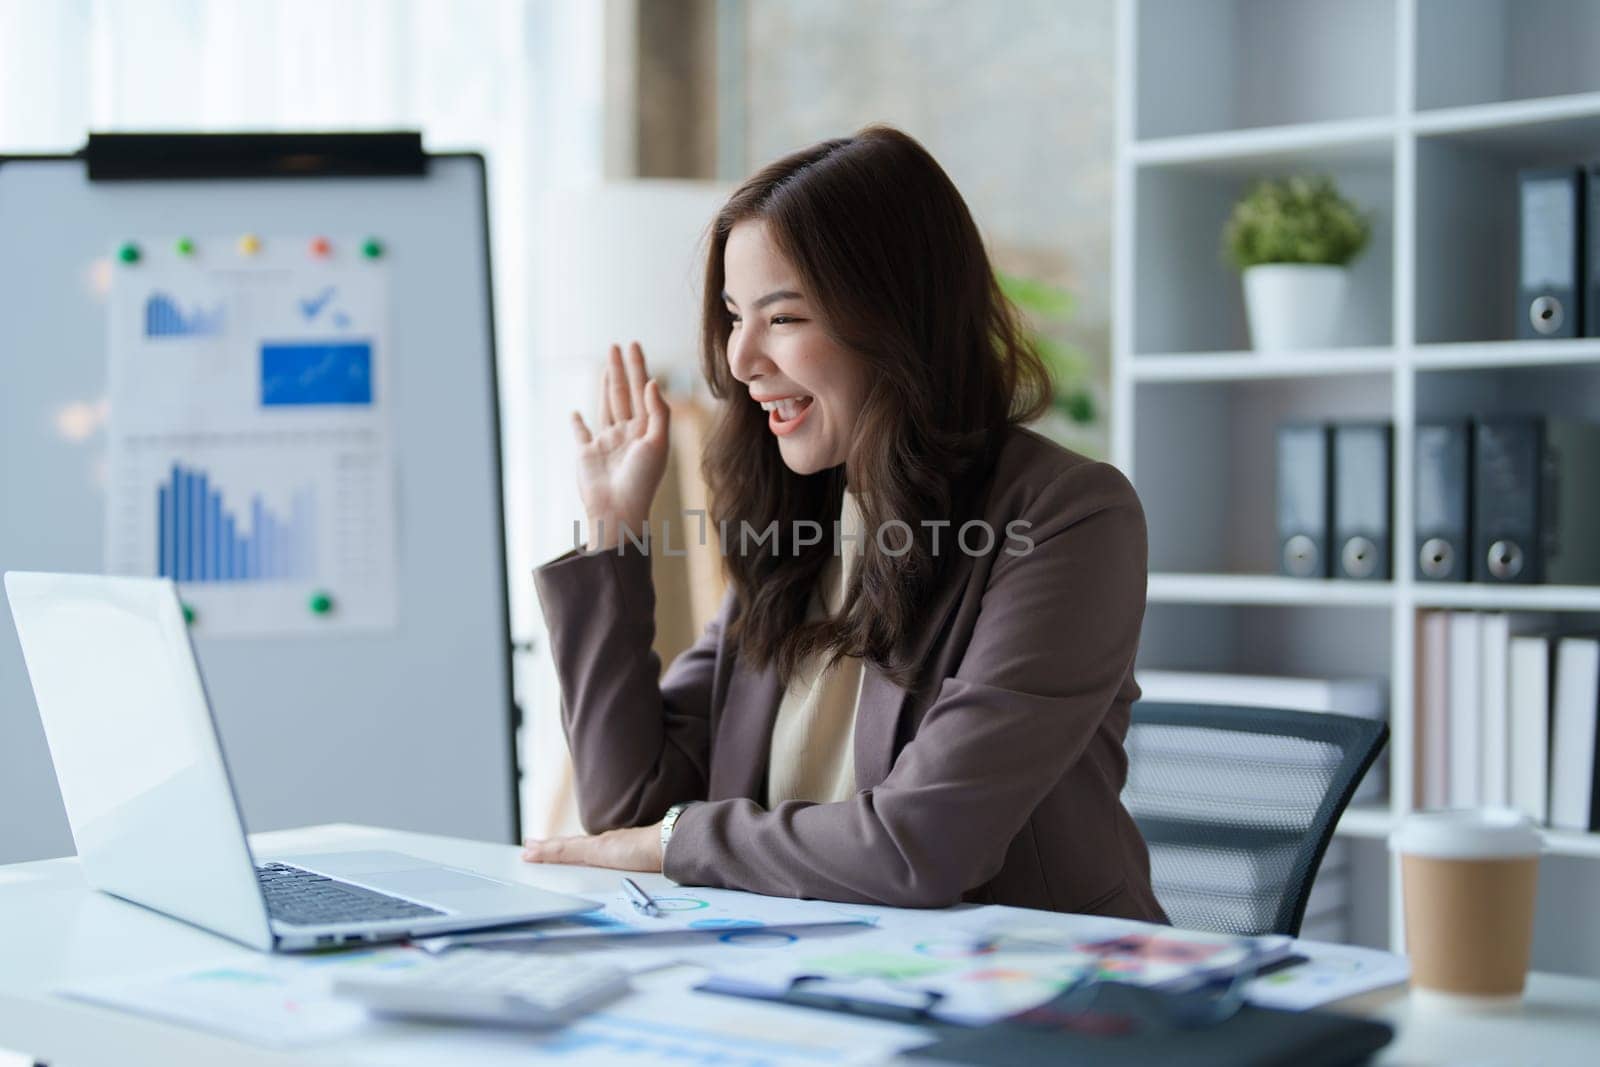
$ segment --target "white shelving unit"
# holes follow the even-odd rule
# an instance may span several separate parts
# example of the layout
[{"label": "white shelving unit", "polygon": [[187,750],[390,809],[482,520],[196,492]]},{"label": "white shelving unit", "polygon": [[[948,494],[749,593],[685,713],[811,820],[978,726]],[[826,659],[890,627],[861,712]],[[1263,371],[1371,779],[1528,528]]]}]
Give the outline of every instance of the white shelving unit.
[{"label": "white shelving unit", "polygon": [[[1415,629],[1418,611],[1433,608],[1529,612],[1554,625],[1600,625],[1600,588],[1422,583],[1412,566],[1412,430],[1418,418],[1529,411],[1600,418],[1600,340],[1515,341],[1516,170],[1600,156],[1600,3],[1548,0],[1124,0],[1119,11],[1117,208],[1114,223],[1112,458],[1134,479],[1150,523],[1149,613],[1139,662],[1149,667],[1291,674],[1385,676],[1391,687],[1390,801],[1346,813],[1337,832],[1372,849],[1364,890],[1387,903],[1372,942],[1402,946],[1397,868],[1382,852],[1382,838],[1413,805]],[[1374,218],[1373,242],[1352,268],[1351,301],[1335,347],[1317,352],[1250,352],[1239,279],[1222,258],[1221,230],[1232,205],[1254,179],[1290,173],[1327,173]],[[1380,583],[1279,578],[1273,513],[1275,428],[1286,419],[1388,419],[1394,424],[1394,578]],[[1590,973],[1600,968],[1600,922],[1578,904],[1600,891],[1600,834],[1551,833],[1534,965]]]}]

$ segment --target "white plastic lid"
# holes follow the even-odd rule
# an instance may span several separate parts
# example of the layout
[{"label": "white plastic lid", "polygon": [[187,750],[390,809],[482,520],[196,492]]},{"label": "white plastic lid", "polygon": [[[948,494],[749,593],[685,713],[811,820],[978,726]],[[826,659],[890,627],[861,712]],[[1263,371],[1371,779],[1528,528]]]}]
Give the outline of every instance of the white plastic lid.
[{"label": "white plastic lid", "polygon": [[1432,811],[1409,814],[1389,838],[1389,849],[1405,854],[1455,859],[1486,859],[1520,857],[1540,854],[1543,846],[1543,836],[1526,815],[1508,807],[1482,809]]}]

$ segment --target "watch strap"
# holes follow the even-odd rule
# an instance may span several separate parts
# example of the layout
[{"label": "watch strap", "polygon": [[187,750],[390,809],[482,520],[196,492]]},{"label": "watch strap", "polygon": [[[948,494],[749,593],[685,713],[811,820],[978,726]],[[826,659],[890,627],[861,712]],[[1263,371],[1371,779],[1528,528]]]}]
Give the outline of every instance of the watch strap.
[{"label": "watch strap", "polygon": [[679,803],[668,808],[660,825],[660,843],[662,855],[664,860],[667,848],[676,823],[683,811],[690,807],[689,803]]}]

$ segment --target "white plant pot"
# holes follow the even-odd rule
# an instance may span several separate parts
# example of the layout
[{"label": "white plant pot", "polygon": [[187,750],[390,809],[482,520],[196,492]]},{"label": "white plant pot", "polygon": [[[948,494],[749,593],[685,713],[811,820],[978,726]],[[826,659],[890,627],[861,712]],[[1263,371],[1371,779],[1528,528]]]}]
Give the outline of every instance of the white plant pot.
[{"label": "white plant pot", "polygon": [[1265,264],[1246,268],[1243,272],[1246,307],[1253,349],[1260,351],[1303,350],[1331,347],[1334,343],[1348,288],[1348,271],[1345,267],[1313,264]]}]

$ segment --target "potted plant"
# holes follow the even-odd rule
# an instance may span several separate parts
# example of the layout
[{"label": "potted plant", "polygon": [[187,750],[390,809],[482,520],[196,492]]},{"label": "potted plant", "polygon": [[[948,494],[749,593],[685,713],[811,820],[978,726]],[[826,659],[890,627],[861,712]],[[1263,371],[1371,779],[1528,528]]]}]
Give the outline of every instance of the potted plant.
[{"label": "potted plant", "polygon": [[1332,180],[1324,175],[1258,181],[1235,207],[1223,233],[1228,257],[1242,271],[1248,320],[1253,347],[1258,351],[1318,348],[1333,344],[1348,285],[1348,265],[1364,249],[1370,234],[1370,219],[1340,194]]}]

